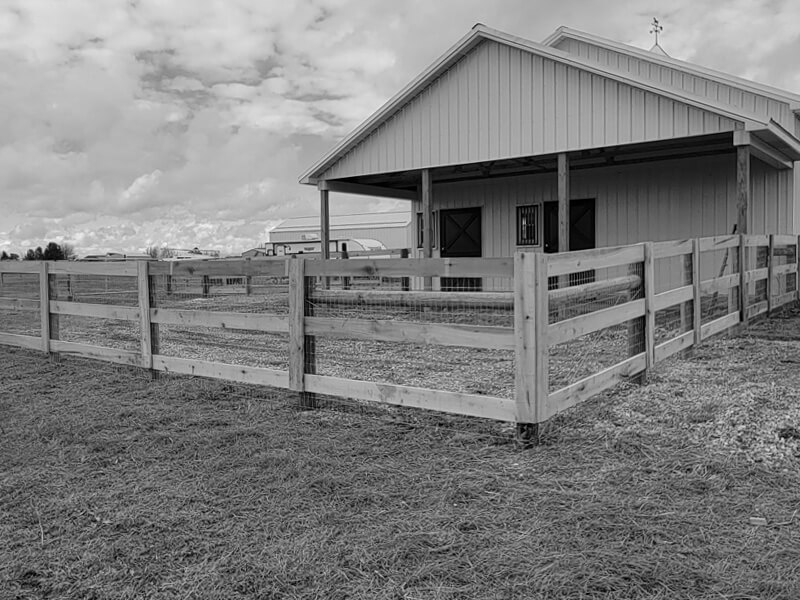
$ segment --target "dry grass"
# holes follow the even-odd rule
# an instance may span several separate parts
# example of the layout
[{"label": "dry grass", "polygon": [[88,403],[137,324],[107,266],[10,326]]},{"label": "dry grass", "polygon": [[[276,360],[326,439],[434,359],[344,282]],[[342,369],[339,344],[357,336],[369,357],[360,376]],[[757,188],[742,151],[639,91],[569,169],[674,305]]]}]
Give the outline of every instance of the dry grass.
[{"label": "dry grass", "polygon": [[522,451],[512,443],[507,426],[386,408],[299,412],[287,392],[175,377],[151,382],[140,372],[74,359],[51,365],[40,354],[1,348],[0,385],[0,598],[528,598],[797,599],[800,595],[800,467],[790,428],[798,429],[800,314],[756,326],[748,336],[715,340],[698,349],[693,358],[664,364],[646,387],[631,386],[583,405],[554,421],[541,446]]}]

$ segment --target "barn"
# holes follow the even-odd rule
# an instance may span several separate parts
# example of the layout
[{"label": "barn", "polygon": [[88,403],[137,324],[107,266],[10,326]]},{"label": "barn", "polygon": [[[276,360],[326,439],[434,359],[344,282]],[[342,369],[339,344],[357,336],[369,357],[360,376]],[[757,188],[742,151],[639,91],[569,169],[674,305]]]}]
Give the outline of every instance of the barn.
[{"label": "barn", "polygon": [[[400,211],[388,211],[330,216],[329,223],[330,239],[368,239],[381,241],[386,248],[395,249],[409,248],[411,241],[411,213],[410,208]],[[270,242],[293,242],[320,237],[320,220],[318,216],[287,218],[269,232]]]},{"label": "barn", "polygon": [[415,217],[412,221],[416,257],[509,256],[519,249],[549,252],[732,233],[800,233],[800,182],[795,162],[800,158],[800,96],[665,56],[563,27],[539,44],[477,24],[456,44],[301,176],[300,183],[316,186],[320,192],[322,236],[330,236],[330,193],[362,194],[408,200]]}]

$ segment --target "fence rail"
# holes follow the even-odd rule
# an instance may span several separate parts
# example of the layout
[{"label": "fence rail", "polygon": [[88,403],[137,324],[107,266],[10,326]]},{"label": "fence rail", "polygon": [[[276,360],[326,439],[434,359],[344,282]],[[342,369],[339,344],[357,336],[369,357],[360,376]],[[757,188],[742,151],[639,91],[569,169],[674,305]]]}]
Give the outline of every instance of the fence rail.
[{"label": "fence rail", "polygon": [[[313,407],[318,393],[515,422],[521,427],[536,426],[552,416],[629,378],[645,375],[658,363],[709,338],[798,299],[800,237],[783,235],[737,235],[641,244],[550,255],[520,252],[514,258],[373,259],[366,257],[354,261],[287,259],[132,263],[0,263],[0,344],[137,366],[153,371],[210,377],[285,388],[302,394],[303,402]],[[318,368],[324,352],[335,355],[342,349],[324,344],[346,339],[358,345],[345,358],[349,370],[395,347],[408,348],[408,358],[430,347],[474,353],[462,379],[442,390],[422,376],[423,382],[401,383]],[[471,366],[488,360],[481,352],[497,352],[496,365],[507,365],[507,394],[470,391]],[[208,299],[209,277],[247,278],[247,290],[256,290],[249,305],[231,301],[194,305],[195,298]],[[237,336],[228,346],[255,354],[255,365],[219,360],[214,349],[224,346],[210,332],[218,331]],[[124,346],[113,346],[114,335],[95,325],[94,338],[69,339],[73,320],[115,323]],[[379,286],[383,277],[419,282],[434,280],[433,289],[399,290]],[[183,348],[201,350],[207,345],[218,344],[203,356],[176,356],[174,331],[189,331]],[[349,278],[368,277],[379,287],[369,290],[349,290]],[[418,370],[431,369],[442,354],[423,355]],[[444,290],[446,281],[466,281],[468,291],[454,292]],[[175,300],[176,278],[187,282],[184,290],[196,290]],[[473,279],[491,281],[494,288],[478,292]],[[445,369],[439,377],[440,384],[452,374]],[[261,340],[272,340],[272,347],[261,346]]]}]

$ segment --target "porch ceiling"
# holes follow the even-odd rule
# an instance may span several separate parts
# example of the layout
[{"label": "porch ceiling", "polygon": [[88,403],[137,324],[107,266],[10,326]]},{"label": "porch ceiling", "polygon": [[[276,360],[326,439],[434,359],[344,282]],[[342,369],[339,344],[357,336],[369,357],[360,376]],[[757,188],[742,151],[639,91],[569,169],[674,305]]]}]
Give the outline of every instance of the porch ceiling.
[{"label": "porch ceiling", "polygon": [[[593,149],[569,153],[571,170],[627,165],[639,163],[690,157],[735,153],[731,132],[697,137]],[[445,183],[557,172],[558,153],[538,156],[516,157],[491,161],[434,167],[430,169],[433,183]],[[377,174],[342,179],[338,181],[394,190],[415,191],[420,181],[420,170],[412,170],[400,172]]]}]

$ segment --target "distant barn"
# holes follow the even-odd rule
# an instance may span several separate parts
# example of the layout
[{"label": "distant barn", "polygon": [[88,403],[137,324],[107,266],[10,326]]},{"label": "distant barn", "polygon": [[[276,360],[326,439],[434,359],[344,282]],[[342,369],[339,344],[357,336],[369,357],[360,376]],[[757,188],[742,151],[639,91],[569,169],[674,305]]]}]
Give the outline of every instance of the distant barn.
[{"label": "distant barn", "polygon": [[[383,212],[330,216],[330,239],[373,239],[382,242],[387,249],[411,248],[411,213],[410,208],[402,211]],[[270,231],[270,242],[292,242],[315,239],[320,239],[320,216],[292,217],[284,221]]]}]

